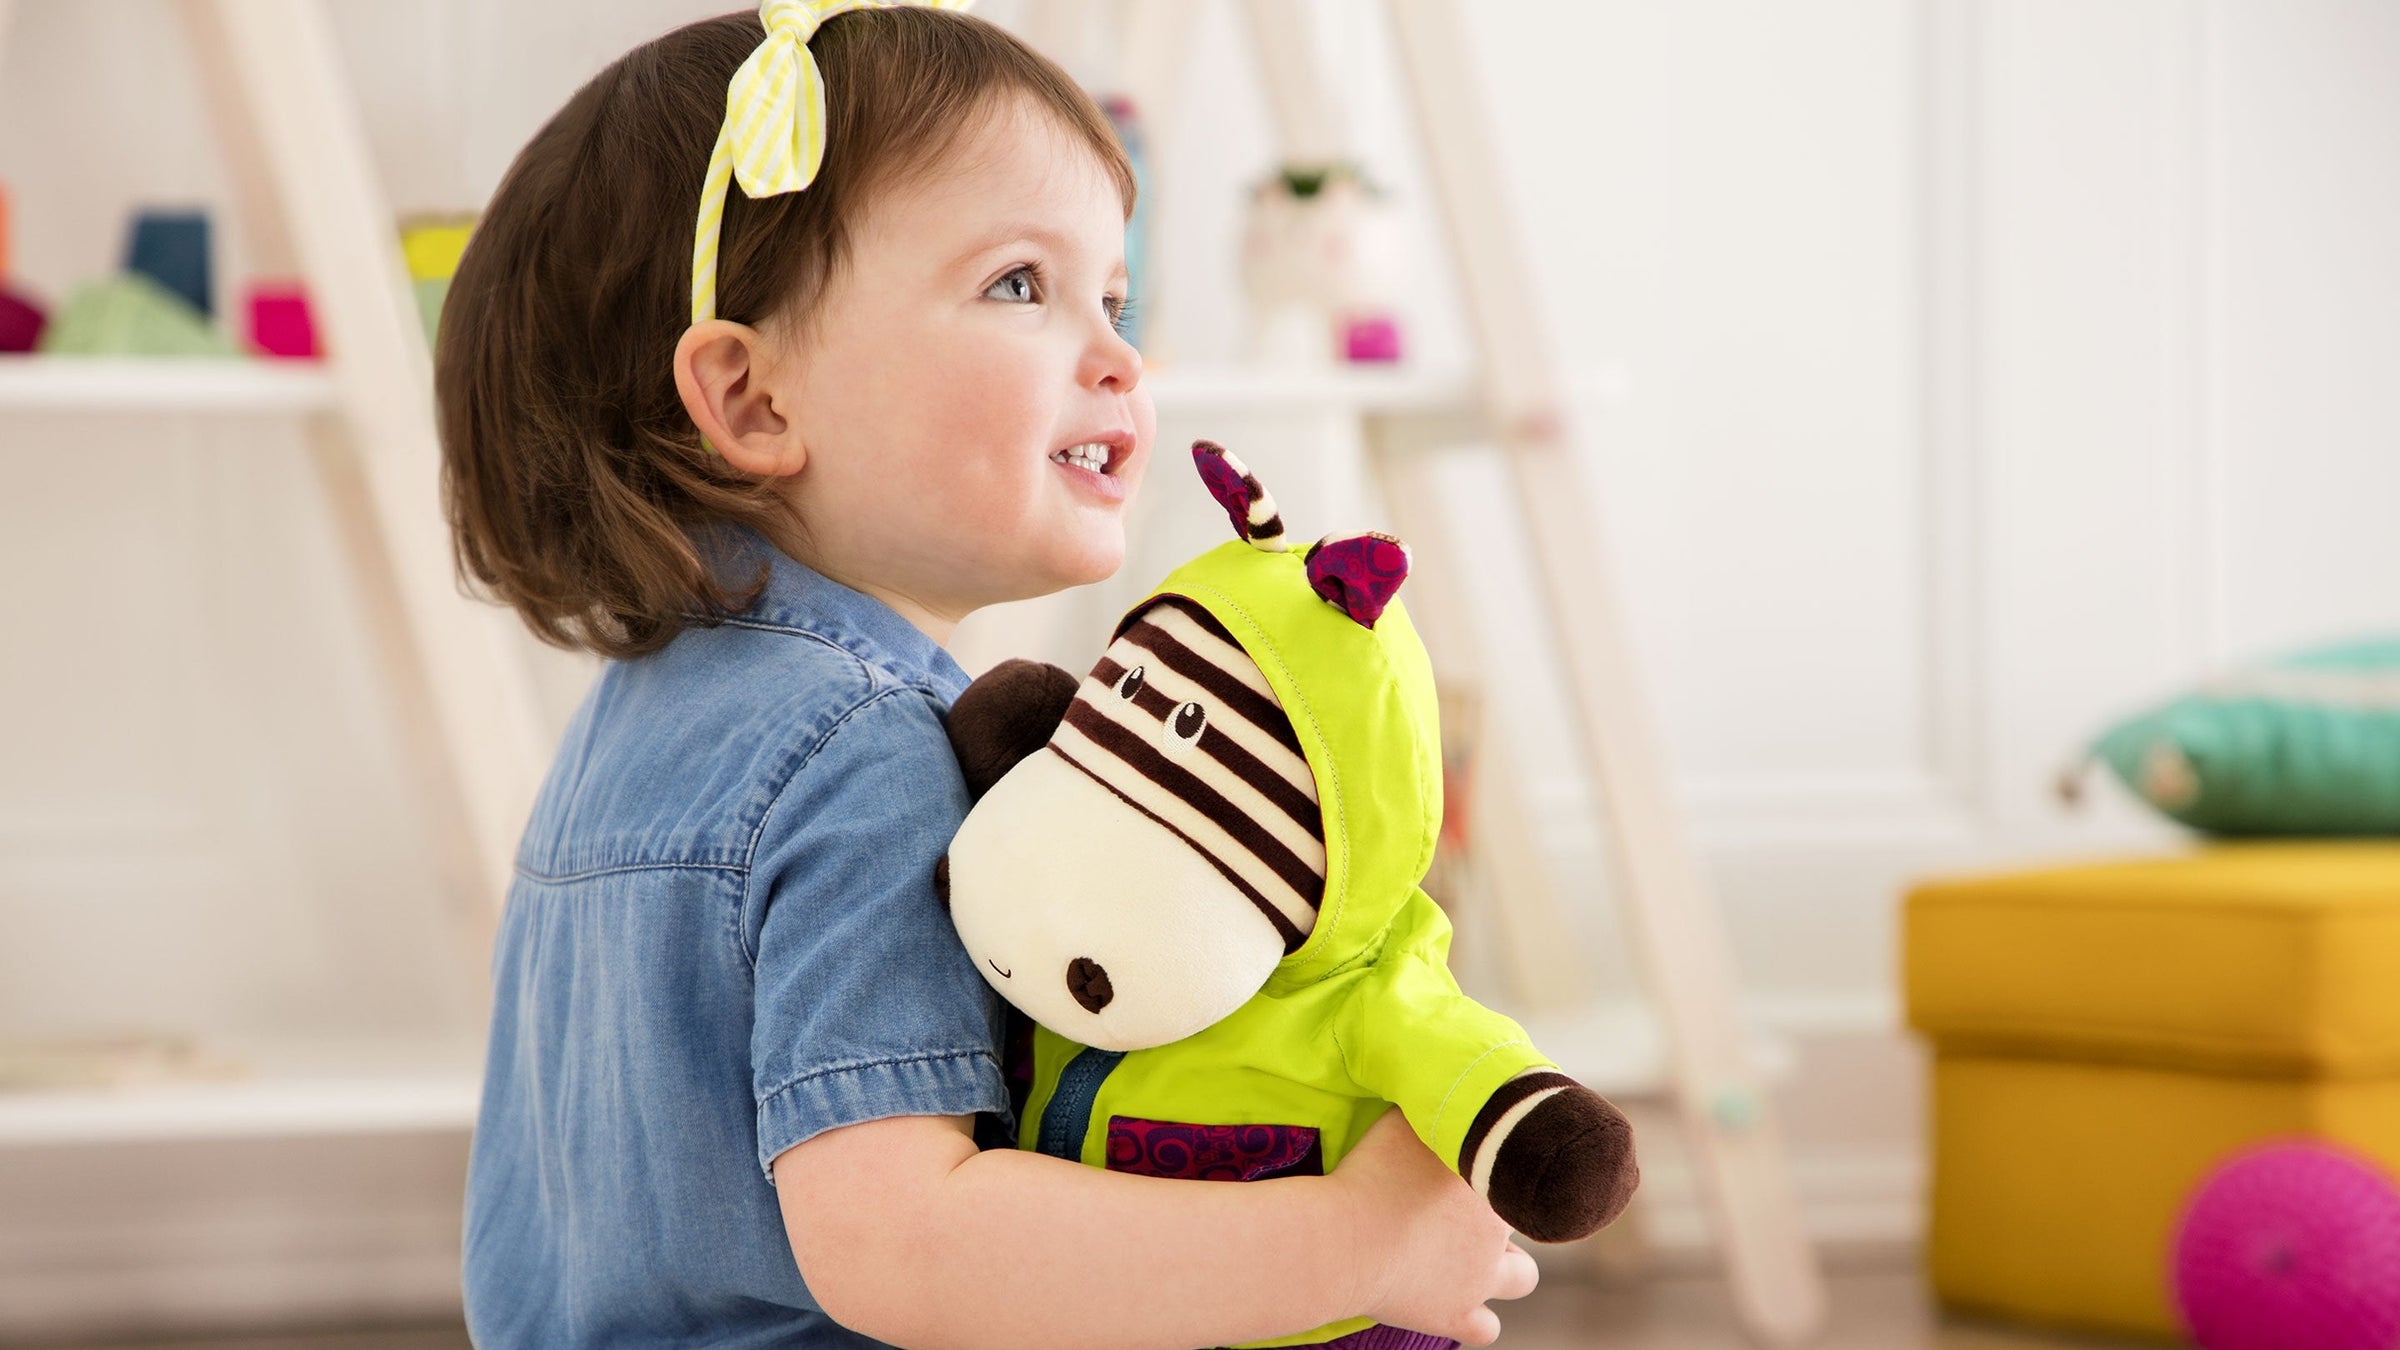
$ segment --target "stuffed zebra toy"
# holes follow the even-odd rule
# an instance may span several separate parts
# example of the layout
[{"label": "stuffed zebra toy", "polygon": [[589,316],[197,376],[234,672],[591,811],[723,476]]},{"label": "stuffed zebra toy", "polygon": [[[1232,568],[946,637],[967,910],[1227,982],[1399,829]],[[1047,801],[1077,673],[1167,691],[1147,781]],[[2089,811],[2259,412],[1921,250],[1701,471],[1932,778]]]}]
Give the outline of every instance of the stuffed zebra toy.
[{"label": "stuffed zebra toy", "polygon": [[[949,713],[949,733],[975,802],[936,876],[965,948],[1000,994],[1036,1024],[1019,1145],[1110,1169],[1176,1177],[1243,1181],[1328,1170],[1392,1102],[1423,1139],[1528,1239],[1562,1242],[1592,1233],[1625,1207],[1638,1175],[1624,1116],[1546,1059],[1517,1024],[1463,996],[1448,970],[1449,922],[1418,886],[1431,860],[1442,808],[1438,726],[1428,657],[1395,595],[1409,571],[1406,546],[1384,535],[1333,536],[1292,552],[1271,496],[1230,453],[1200,441],[1193,459],[1239,536],[1178,569],[1121,622],[1108,649],[1082,680],[1054,666],[1007,661],[972,683]],[[1357,1320],[1273,1344],[1423,1345]]]}]

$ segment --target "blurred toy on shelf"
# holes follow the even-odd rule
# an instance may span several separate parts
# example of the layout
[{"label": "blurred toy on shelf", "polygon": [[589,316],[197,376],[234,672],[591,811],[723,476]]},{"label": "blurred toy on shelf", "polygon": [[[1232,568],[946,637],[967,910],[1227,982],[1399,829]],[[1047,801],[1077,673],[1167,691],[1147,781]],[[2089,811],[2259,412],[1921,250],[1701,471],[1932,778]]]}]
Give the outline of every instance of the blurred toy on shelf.
[{"label": "blurred toy on shelf", "polygon": [[297,281],[258,281],[246,286],[247,339],[249,347],[258,354],[276,358],[307,359],[320,356],[312,313],[305,290]]},{"label": "blurred toy on shelf", "polygon": [[21,353],[34,351],[47,320],[46,310],[28,294],[10,282],[12,274],[11,231],[8,196],[4,185],[0,185],[0,352]]},{"label": "blurred toy on shelf", "polygon": [[116,1089],[155,1084],[226,1081],[242,1077],[247,1067],[238,1059],[202,1048],[192,1037],[153,1031],[109,1036],[57,1039],[0,1038],[0,1095],[91,1088]]},{"label": "blurred toy on shelf", "polygon": [[137,212],[127,241],[125,270],[146,276],[184,300],[204,321],[214,315],[210,222],[203,211],[150,209]]},{"label": "blurred toy on shelf", "polygon": [[1251,308],[1253,356],[1264,363],[1326,365],[1336,362],[1396,362],[1403,355],[1403,333],[1394,308],[1406,265],[1399,214],[1354,164],[1339,162],[1319,165],[1288,164],[1253,190],[1244,225],[1241,272]]},{"label": "blurred toy on shelf", "polygon": [[1397,363],[1402,357],[1402,347],[1397,321],[1388,315],[1379,314],[1348,320],[1343,327],[1344,357],[1352,363]]},{"label": "blurred toy on shelf", "polygon": [[47,355],[100,356],[238,356],[234,343],[183,297],[142,273],[128,272],[83,283],[74,289],[44,331],[37,350]]},{"label": "blurred toy on shelf", "polygon": [[0,289],[0,353],[28,353],[36,350],[47,321],[47,313],[36,303],[16,289]]},{"label": "blurred toy on shelf", "polygon": [[473,215],[456,216],[416,217],[401,221],[402,249],[429,349],[436,341],[440,312],[473,226]]}]

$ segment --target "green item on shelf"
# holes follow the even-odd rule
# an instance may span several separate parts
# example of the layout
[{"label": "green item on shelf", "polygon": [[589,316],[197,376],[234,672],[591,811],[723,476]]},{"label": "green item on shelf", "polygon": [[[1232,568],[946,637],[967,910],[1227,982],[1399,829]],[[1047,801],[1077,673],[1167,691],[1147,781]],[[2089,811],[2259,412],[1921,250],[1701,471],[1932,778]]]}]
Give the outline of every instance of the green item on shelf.
[{"label": "green item on shelf", "polygon": [[438,335],[439,318],[450,284],[450,277],[418,279],[412,283],[419,316],[430,349],[435,343]]},{"label": "green item on shelf", "polygon": [[420,319],[430,348],[437,340],[440,313],[450,284],[472,233],[475,218],[471,215],[421,217],[401,222],[402,253],[413,287]]},{"label": "green item on shelf", "polygon": [[43,354],[90,356],[239,356],[232,339],[214,327],[187,301],[144,274],[125,272],[82,284],[53,314],[40,339],[39,349]]},{"label": "green item on shelf", "polygon": [[2400,639],[2374,639],[2309,650],[2230,675],[2115,725],[2097,740],[2091,752],[2133,790],[2170,817],[2209,834],[2308,836],[2400,835]]}]

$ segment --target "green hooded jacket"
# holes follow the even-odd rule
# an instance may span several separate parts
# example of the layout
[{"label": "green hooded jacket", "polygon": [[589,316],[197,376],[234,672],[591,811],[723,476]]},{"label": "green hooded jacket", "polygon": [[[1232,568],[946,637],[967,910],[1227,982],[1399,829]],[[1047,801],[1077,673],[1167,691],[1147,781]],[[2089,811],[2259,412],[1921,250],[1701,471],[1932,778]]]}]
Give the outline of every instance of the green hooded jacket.
[{"label": "green hooded jacket", "polygon": [[[1518,1024],[1462,995],[1446,964],[1452,931],[1446,917],[1419,886],[1431,860],[1442,813],[1442,771],[1434,686],[1426,652],[1397,601],[1369,628],[1313,591],[1299,551],[1273,552],[1232,540],[1177,569],[1151,597],[1179,596],[1206,609],[1257,664],[1299,737],[1321,804],[1326,863],[1319,919],[1303,944],[1283,958],[1263,988],[1232,1014],[1181,1040],[1131,1052],[1094,1051],[1037,1027],[1032,1088],[1020,1126],[1020,1147],[1111,1166],[1112,1123],[1303,1127],[1314,1131],[1319,1163],[1328,1172],[1392,1103],[1439,1158],[1455,1168],[1476,1111],[1510,1078],[1550,1064]],[[1363,1317],[1253,1345],[1286,1347],[1326,1341],[1372,1325]],[[1121,1127],[1115,1147],[1135,1147]]]}]

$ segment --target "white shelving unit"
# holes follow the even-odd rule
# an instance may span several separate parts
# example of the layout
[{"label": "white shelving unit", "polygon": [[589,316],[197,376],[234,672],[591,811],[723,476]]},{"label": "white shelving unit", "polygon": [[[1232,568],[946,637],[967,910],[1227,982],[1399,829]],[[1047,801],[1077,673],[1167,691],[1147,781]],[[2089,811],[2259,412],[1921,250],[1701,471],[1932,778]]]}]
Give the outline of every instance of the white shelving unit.
[{"label": "white shelving unit", "polygon": [[[1644,979],[1643,1006],[1619,1010],[1593,998],[1501,736],[1481,738],[1470,864],[1529,1013],[1556,1010],[1539,1033],[1565,1067],[1612,1090],[1671,1104],[1745,1323],[1762,1342],[1797,1345],[1815,1336],[1825,1320],[1824,1284],[1800,1214],[1768,1088],[1779,1054],[1762,1046],[1741,1014],[1728,934],[1689,836],[1621,608],[1588,459],[1574,437],[1559,366],[1509,207],[1486,104],[1474,87],[1463,8],[1446,0],[1383,0],[1400,77],[1474,345],[1474,369],[1456,374],[1355,369],[1227,381],[1212,371],[1161,369],[1150,383],[1161,415],[1287,407],[1323,425],[1354,413],[1349,440],[1382,491],[1390,526],[1420,549],[1409,600],[1442,677],[1496,691],[1483,674],[1554,662],[1570,696],[1574,726],[1564,728],[1591,783],[1609,890]],[[1476,600],[1441,560],[1466,556],[1470,543],[1455,536],[1432,462],[1459,451],[1498,453],[1532,564],[1548,649],[1485,653],[1476,637]],[[1244,0],[1242,7],[1283,161],[1322,166],[1355,158],[1320,52],[1281,0]],[[1173,125],[1187,103],[1195,7],[1161,0],[1123,0],[1112,72],[1151,125]],[[1081,0],[1039,0],[1030,30],[1065,45],[1090,15]],[[1175,164],[1162,152],[1152,161],[1153,180],[1172,193]]]},{"label": "white shelving unit", "polygon": [[0,356],[0,411],[171,414],[295,414],[329,411],[336,405],[332,378],[314,362],[235,358],[105,358]]},{"label": "white shelving unit", "polygon": [[210,1047],[241,1067],[236,1077],[129,1083],[123,1086],[60,1088],[0,1094],[0,1150],[80,1145],[466,1131],[473,1125],[480,1092],[479,1069],[466,1047],[427,1042],[271,1043]]},{"label": "white shelving unit", "polygon": [[[335,529],[349,556],[354,607],[374,642],[383,693],[404,706],[400,751],[426,804],[439,880],[466,959],[479,975],[521,824],[548,757],[523,635],[513,615],[459,596],[447,531],[434,493],[438,464],[429,354],[400,255],[395,214],[383,194],[340,56],[319,0],[181,0],[174,8],[232,179],[231,225],[247,238],[253,267],[304,279],[329,353],[325,359],[0,357],[0,417],[145,418],[186,425],[287,418],[305,434]],[[479,1097],[480,1039],[431,1026],[398,1038],[205,1040],[199,1057],[225,1070],[174,1064],[116,1087],[23,1088],[0,1093],[0,1152],[93,1146],[451,1133],[464,1139]],[[110,61],[110,50],[34,53],[8,44],[10,20],[24,7],[0,0],[0,47],[13,60]]]},{"label": "white shelving unit", "polygon": [[[467,1131],[473,1124],[481,1085],[475,1046],[427,1040],[416,1042],[207,1044],[209,1055],[234,1067],[223,1076],[147,1077],[115,1086],[0,1090],[0,1151],[62,1146]],[[319,362],[233,357],[115,358],[0,356],[0,413],[223,419],[309,416],[337,410],[337,390],[332,373]]]},{"label": "white shelving unit", "polygon": [[[1561,1067],[1602,1095],[1622,1101],[1655,1098],[1674,1071],[1665,1031],[1654,1011],[1643,1001],[1631,999],[1599,1000],[1579,1008],[1519,1014],[1518,1019],[1538,1046],[1558,1060]],[[1797,1068],[1797,1053],[1787,1039],[1754,1032],[1752,1042],[1761,1079],[1773,1085],[1788,1081]]]},{"label": "white shelving unit", "polygon": [[1427,370],[1409,366],[1356,366],[1309,370],[1283,370],[1230,364],[1186,366],[1172,363],[1145,372],[1143,380],[1161,417],[1234,414],[1331,412],[1352,415],[1405,414],[1474,408],[1478,391],[1471,371]]}]

